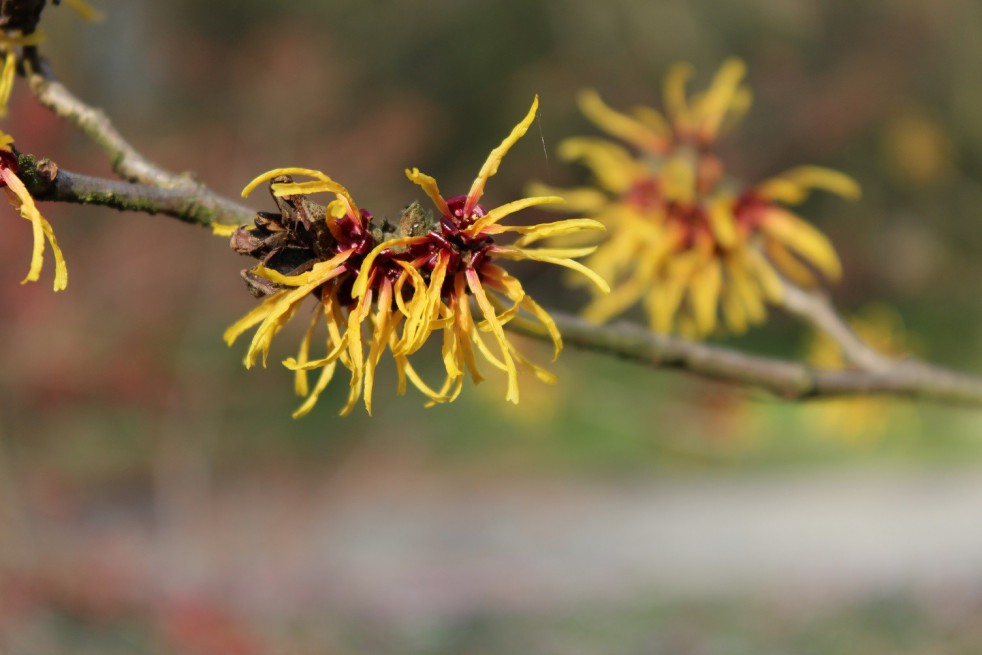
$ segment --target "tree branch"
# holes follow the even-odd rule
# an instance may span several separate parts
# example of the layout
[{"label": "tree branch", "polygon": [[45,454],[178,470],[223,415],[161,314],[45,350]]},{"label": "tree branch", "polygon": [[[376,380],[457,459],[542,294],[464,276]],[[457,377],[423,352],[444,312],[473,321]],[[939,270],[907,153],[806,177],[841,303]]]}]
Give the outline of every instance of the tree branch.
[{"label": "tree branch", "polygon": [[144,184],[99,178],[66,171],[47,159],[36,160],[35,156],[22,154],[19,158],[19,176],[35,200],[98,205],[126,211],[168,215],[187,223],[208,227],[214,223],[243,225],[252,222],[256,211],[209,191],[201,193],[193,189],[161,188]]},{"label": "tree branch", "polygon": [[847,361],[862,369],[873,372],[887,372],[897,365],[896,361],[872,349],[860,339],[833,306],[826,294],[820,291],[807,291],[783,279],[783,292],[780,306],[790,313],[821,331],[837,343]]},{"label": "tree branch", "polygon": [[[29,85],[39,103],[78,128],[109,155],[114,172],[129,182],[165,190],[174,190],[175,194],[152,194],[156,203],[164,203],[161,209],[152,211],[132,206],[140,201],[124,187],[115,188],[113,196],[101,197],[96,193],[91,200],[74,200],[85,196],[80,192],[71,192],[72,181],[84,187],[83,176],[66,173],[66,180],[58,185],[67,196],[59,199],[71,202],[89,202],[117,208],[168,214],[188,222],[209,226],[209,217],[216,222],[249,223],[256,213],[247,206],[216,193],[187,173],[175,174],[149,161],[121,136],[104,112],[85,103],[45,71],[42,64],[35,62],[34,69],[28,76]],[[194,206],[183,208],[177,195],[180,191]],[[91,181],[97,178],[84,178]]]},{"label": "tree branch", "polygon": [[[889,369],[881,371],[851,370],[820,370],[797,362],[743,353],[730,348],[655,334],[640,326],[632,324],[595,325],[573,316],[553,313],[553,317],[566,343],[591,351],[613,355],[632,362],[656,368],[674,368],[716,380],[761,388],[785,399],[794,400],[865,395],[903,396],[957,405],[982,406],[982,378],[962,374],[931,366],[915,360],[893,361]],[[549,337],[543,332],[528,325],[512,322],[507,326],[514,332],[545,340]]]},{"label": "tree branch", "polygon": [[40,72],[34,72],[28,76],[29,85],[38,102],[61,118],[78,128],[108,154],[111,160],[113,171],[126,180],[164,188],[187,188],[195,185],[189,176],[179,176],[165,170],[149,161],[122,137],[102,111],[84,103],[59,82],[48,75]]}]

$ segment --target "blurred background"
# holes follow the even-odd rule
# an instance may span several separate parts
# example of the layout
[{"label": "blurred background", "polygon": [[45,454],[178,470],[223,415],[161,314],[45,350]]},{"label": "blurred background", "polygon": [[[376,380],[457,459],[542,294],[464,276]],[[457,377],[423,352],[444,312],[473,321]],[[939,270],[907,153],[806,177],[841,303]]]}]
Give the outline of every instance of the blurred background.
[{"label": "blurred background", "polygon": [[[899,401],[787,404],[763,395],[567,349],[554,367],[560,382],[552,388],[524,378],[520,406],[505,405],[502,380],[467,387],[457,404],[425,410],[420,396],[397,397],[388,368],[376,388],[376,416],[337,417],[344,380],[337,380],[311,415],[297,422],[288,371],[242,369],[245,342],[226,348],[222,330],[254,305],[237,272],[250,264],[206,231],[169,219],[85,207],[44,205],[70,265],[68,292],[50,293],[50,255],[40,284],[20,286],[29,262],[30,226],[9,210],[0,252],[0,521],[0,653],[43,653],[393,653],[977,653],[982,640],[982,413]],[[86,25],[67,7],[48,8],[44,51],[57,75],[86,100],[105,109],[136,148],[165,167],[192,171],[216,190],[234,196],[253,175],[276,166],[317,167],[344,183],[362,205],[389,217],[420,195],[401,173],[409,165],[435,175],[448,195],[464,192],[486,156],[540,94],[541,117],[489,185],[488,202],[516,199],[531,179],[567,186],[584,178],[553,155],[563,136],[595,133],[573,104],[578,88],[596,86],[613,106],[660,105],[661,76],[677,60],[693,62],[703,85],[727,55],[747,60],[755,107],[722,148],[729,169],[750,183],[799,163],[825,164],[857,177],[865,193],[859,203],[818,196],[800,211],[832,238],[845,262],[846,278],[831,294],[849,314],[883,302],[907,331],[909,347],[941,364],[982,372],[982,229],[982,5],[972,0],[784,0],[416,0],[277,0],[92,0],[108,13],[106,22]],[[104,153],[38,107],[21,79],[3,126],[21,148],[83,173],[110,174]],[[768,324],[726,344],[799,358],[808,350],[808,330],[777,313]],[[548,267],[525,267],[520,275],[543,305],[573,311],[584,301]],[[277,340],[273,360],[292,354],[299,333],[289,329]],[[530,341],[528,354],[547,361],[547,349]],[[262,193],[249,199],[256,209],[272,208]]]}]

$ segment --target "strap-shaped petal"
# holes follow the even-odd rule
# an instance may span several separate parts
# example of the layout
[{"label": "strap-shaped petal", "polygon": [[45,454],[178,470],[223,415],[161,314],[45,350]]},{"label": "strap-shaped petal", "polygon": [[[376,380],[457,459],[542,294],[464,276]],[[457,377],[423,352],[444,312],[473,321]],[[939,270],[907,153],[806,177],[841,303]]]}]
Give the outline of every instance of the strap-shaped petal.
[{"label": "strap-shaped petal", "polygon": [[861,188],[855,180],[844,173],[820,166],[798,166],[765,181],[756,187],[757,194],[765,199],[794,205],[804,201],[813,189],[825,190],[850,200],[857,200],[861,194]]},{"label": "strap-shaped petal", "polygon": [[533,100],[531,107],[525,117],[515,126],[507,137],[491,152],[474,181],[468,194],[464,207],[464,216],[468,218],[484,193],[484,188],[489,178],[496,174],[501,161],[513,145],[525,134],[535,118],[538,106],[538,96],[536,95]]},{"label": "strap-shaped petal", "polygon": [[547,204],[563,204],[564,198],[557,196],[546,196],[542,197],[532,197],[524,198],[496,207],[478,219],[464,230],[465,234],[472,237],[478,235],[488,226],[495,224],[503,218],[507,216],[532,206]]},{"label": "strap-shaped petal", "polygon": [[465,273],[467,284],[485,318],[489,323],[493,333],[501,349],[507,374],[507,384],[506,401],[517,404],[519,400],[519,394],[516,369],[503,328],[498,319],[495,311],[488,299],[477,272],[473,269],[468,269]]},{"label": "strap-shaped petal", "polygon": [[372,265],[377,257],[386,249],[401,246],[411,245],[421,243],[426,241],[428,237],[424,236],[417,237],[405,237],[393,239],[381,243],[372,249],[362,262],[358,275],[353,285],[352,292],[352,297],[357,298],[364,296],[368,287]]},{"label": "strap-shaped petal", "polygon": [[590,279],[604,294],[610,291],[609,284],[601,277],[591,269],[569,257],[579,257],[594,251],[595,247],[583,249],[569,250],[543,249],[525,249],[509,247],[497,247],[492,249],[493,255],[509,259],[521,260],[525,259],[558,265],[578,272]]},{"label": "strap-shaped petal", "polygon": [[686,86],[693,73],[693,67],[689,64],[682,62],[673,65],[665,75],[663,88],[664,102],[669,118],[677,130],[683,130],[688,129],[691,118],[686,95]]},{"label": "strap-shaped petal", "polygon": [[406,168],[405,173],[408,179],[422,188],[443,216],[451,217],[451,212],[447,204],[438,187],[437,181],[432,177],[421,172],[415,166],[412,170]]},{"label": "strap-shaped petal", "polygon": [[730,58],[724,62],[715,75],[708,89],[700,97],[693,108],[693,112],[701,137],[711,140],[717,136],[724,121],[732,106],[740,87],[740,83],[746,72],[746,66],[742,60],[735,58]]},{"label": "strap-shaped petal", "polygon": [[2,167],[0,171],[0,178],[6,185],[4,189],[9,203],[18,210],[22,217],[32,223],[33,241],[32,255],[29,271],[21,284],[38,280],[43,266],[44,246],[46,239],[50,246],[55,260],[55,273],[53,287],[56,292],[67,288],[67,267],[62,251],[58,245],[52,227],[40,212],[26,187],[13,171]]},{"label": "strap-shaped petal", "polygon": [[92,22],[96,22],[104,20],[106,14],[96,9],[83,0],[62,0],[74,10],[85,20]]},{"label": "strap-shaped petal", "polygon": [[595,90],[588,89],[581,92],[577,98],[580,109],[586,117],[604,131],[643,150],[662,152],[668,147],[667,135],[655,131],[648,125],[629,115],[616,111],[606,104]]},{"label": "strap-shaped petal", "polygon": [[616,194],[624,193],[640,178],[645,174],[645,170],[626,148],[604,139],[585,137],[575,137],[564,140],[560,145],[558,151],[560,158],[566,161],[577,161],[590,169],[603,189]]},{"label": "strap-shaped petal", "polygon": [[813,265],[831,280],[837,280],[841,275],[841,263],[831,243],[826,236],[810,224],[788,211],[774,207],[763,212],[760,225],[765,234],[786,246]]},{"label": "strap-shaped petal", "polygon": [[580,187],[568,189],[563,189],[533,181],[525,188],[529,196],[558,196],[563,198],[565,202],[562,206],[551,207],[547,210],[567,213],[589,214],[601,211],[610,201],[607,195],[596,189],[588,187]]}]

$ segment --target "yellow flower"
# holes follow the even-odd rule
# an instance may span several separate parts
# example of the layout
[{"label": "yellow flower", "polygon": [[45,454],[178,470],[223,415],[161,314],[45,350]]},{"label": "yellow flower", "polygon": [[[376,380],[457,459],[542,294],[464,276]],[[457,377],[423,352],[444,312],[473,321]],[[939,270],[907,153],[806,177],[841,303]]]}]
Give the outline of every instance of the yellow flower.
[{"label": "yellow flower", "polygon": [[751,105],[751,91],[741,83],[746,68],[738,59],[725,62],[705,91],[689,99],[684,88],[692,70],[685,64],[674,66],[666,76],[664,94],[666,114],[644,106],[626,114],[608,107],[593,90],[581,93],[580,106],[585,115],[607,133],[627,143],[632,149],[602,138],[576,137],[562,142],[559,153],[563,159],[588,166],[596,180],[596,187],[559,190],[536,184],[535,192],[559,194],[567,199],[566,210],[595,216],[608,226],[608,236],[584,263],[612,282],[612,293],[595,298],[583,312],[587,318],[601,323],[642,302],[655,332],[676,332],[692,338],[706,336],[724,325],[735,333],[766,318],[765,303],[780,301],[782,276],[804,285],[817,284],[816,273],[835,281],[841,274],[841,264],[825,235],[783,206],[801,203],[813,189],[827,190],[849,198],[859,197],[859,186],[844,174],[814,166],[797,167],[749,188],[726,176],[721,160],[710,150],[719,136],[734,125]]},{"label": "yellow flower", "polygon": [[[816,407],[820,408],[822,424],[844,441],[853,444],[872,441],[884,433],[891,420],[891,409],[897,405],[884,398],[875,397],[832,399],[816,401]],[[896,358],[902,358],[910,353],[911,344],[900,317],[893,309],[882,305],[873,305],[865,308],[849,322],[852,329],[861,340],[881,354]],[[823,333],[815,333],[808,344],[807,357],[808,362],[818,368],[835,370],[848,368],[849,365],[837,343]]]},{"label": "yellow flower", "polygon": [[25,35],[14,35],[4,32],[0,37],[0,57],[2,57],[2,66],[0,66],[0,117],[6,116],[8,103],[13,89],[18,60],[16,48],[38,45],[44,38],[42,33],[38,31]]},{"label": "yellow flower", "polygon": [[[504,334],[504,325],[519,318],[519,311],[524,309],[536,319],[552,337],[557,357],[563,344],[552,318],[526,293],[520,281],[498,265],[495,260],[531,260],[559,265],[579,272],[605,293],[608,289],[606,281],[574,259],[592,253],[595,247],[564,249],[526,247],[544,238],[604,227],[592,219],[574,219],[530,226],[502,226],[501,219],[530,206],[561,202],[561,198],[550,196],[522,198],[486,211],[480,203],[487,180],[497,172],[499,164],[512,145],[525,134],[534,119],[538,104],[537,97],[526,116],[489,156],[466,195],[444,199],[435,179],[415,169],[405,171],[408,178],[426,191],[440,215],[428,234],[381,243],[366,257],[366,265],[375,261],[377,256],[388,252],[414,281],[414,294],[402,310],[405,321],[402,335],[391,347],[397,359],[417,352],[432,332],[443,330],[442,352],[446,377],[439,391],[416,385],[434,402],[453,401],[460,392],[467,371],[475,383],[481,381],[475,351],[507,375],[506,400],[517,404],[519,397],[516,364],[533,371],[542,381],[552,381],[552,375],[524,358]],[[360,297],[370,285],[372,269],[363,265],[352,294]],[[497,245],[495,237],[508,232],[522,235],[513,245]],[[490,332],[498,346],[498,353],[489,347],[481,333]],[[476,317],[471,306],[472,297],[477,306]],[[406,248],[401,254],[395,247]]]},{"label": "yellow flower", "polygon": [[[398,392],[403,394],[409,382],[426,396],[430,404],[454,401],[461,391],[466,371],[479,383],[477,354],[507,374],[507,400],[518,403],[518,365],[531,370],[542,380],[551,381],[553,375],[524,358],[504,334],[504,326],[513,321],[528,320],[519,314],[524,310],[552,337],[557,357],[563,343],[552,319],[524,290],[520,281],[501,268],[495,261],[524,259],[552,263],[578,271],[605,290],[606,282],[574,259],[592,253],[594,248],[559,249],[527,247],[543,238],[604,227],[592,219],[574,219],[530,226],[505,226],[500,220],[527,207],[561,201],[555,197],[526,197],[487,211],[480,203],[485,185],[513,144],[528,130],[537,110],[537,98],[526,116],[489,156],[466,196],[443,198],[435,179],[414,169],[405,171],[410,180],[422,187],[437,207],[436,217],[413,203],[407,207],[397,228],[374,220],[370,213],[357,207],[346,190],[321,172],[305,169],[277,169],[260,176],[245,188],[244,196],[265,181],[273,181],[271,188],[280,203],[281,215],[260,214],[254,229],[241,229],[232,235],[233,248],[265,262],[244,274],[254,289],[271,295],[225,333],[229,344],[245,331],[258,325],[246,357],[247,368],[262,354],[264,365],[272,338],[288,322],[304,299],[313,295],[319,302],[296,356],[283,362],[296,373],[296,392],[307,397],[295,416],[309,412],[331,379],[339,362],[351,372],[349,396],[341,414],[350,412],[361,397],[371,414],[375,370],[386,350],[393,356],[399,377]],[[425,383],[408,361],[436,331],[442,333],[442,359],[447,374],[439,389]],[[322,316],[327,328],[326,356],[311,360],[309,349]],[[307,194],[333,192],[336,198],[325,209],[306,201]],[[512,245],[497,244],[496,236],[508,233],[520,235]],[[320,369],[320,376],[312,389],[307,381],[307,372]],[[305,182],[292,182],[293,174],[314,178]],[[489,332],[497,349],[484,338]],[[371,334],[362,335],[366,324]]]},{"label": "yellow flower", "polygon": [[[20,15],[6,17],[11,19],[7,26],[0,31],[0,92],[0,117],[6,115],[8,102],[13,88],[18,59],[18,49],[40,44],[44,39],[43,33],[35,28],[40,11],[34,13],[21,11]],[[86,20],[94,21],[103,20],[103,14],[83,0],[64,0],[70,6]],[[10,13],[15,14],[18,9],[12,8]]]},{"label": "yellow flower", "polygon": [[18,163],[16,154],[12,150],[13,138],[0,131],[0,184],[10,204],[19,211],[22,217],[31,222],[33,229],[33,250],[29,271],[22,283],[38,280],[43,265],[44,245],[46,239],[50,244],[55,260],[54,292],[65,289],[67,285],[67,269],[65,260],[56,240],[52,227],[39,211],[33,199],[21,180],[17,177]]}]

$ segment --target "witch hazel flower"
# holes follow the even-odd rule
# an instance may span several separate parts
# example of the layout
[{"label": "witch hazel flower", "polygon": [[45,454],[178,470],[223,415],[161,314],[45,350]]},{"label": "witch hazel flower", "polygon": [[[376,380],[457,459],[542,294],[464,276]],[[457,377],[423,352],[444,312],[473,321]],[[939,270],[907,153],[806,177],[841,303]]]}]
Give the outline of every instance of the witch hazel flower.
[{"label": "witch hazel flower", "polygon": [[786,207],[802,203],[813,190],[824,190],[852,199],[859,197],[859,186],[845,174],[818,166],[799,166],[755,185],[746,185],[729,176],[713,149],[718,139],[735,125],[751,106],[751,91],[741,83],[746,70],[743,62],[732,58],[723,64],[705,91],[690,98],[685,89],[693,69],[684,63],[673,67],[666,76],[664,90],[665,114],[647,106],[624,113],[607,106],[595,91],[583,91],[578,102],[585,116],[618,142],[596,137],[573,137],[560,144],[560,157],[587,166],[596,181],[594,186],[559,190],[535,184],[534,192],[557,194],[568,201],[558,209],[590,215],[608,226],[606,237],[584,263],[611,282],[611,294],[597,294],[583,312],[587,319],[603,323],[641,303],[653,331],[699,338],[724,329],[738,333],[766,318],[766,304],[781,302],[783,278],[807,287],[841,277],[841,264],[832,245],[820,231]]},{"label": "witch hazel flower", "polygon": [[[500,265],[503,261],[524,259],[559,265],[579,272],[601,289],[608,288],[604,280],[575,259],[591,254],[595,247],[564,249],[529,247],[544,238],[604,228],[594,219],[571,219],[535,225],[506,225],[501,221],[523,209],[562,201],[556,196],[525,197],[490,209],[481,204],[486,184],[512,146],[523,136],[534,119],[538,105],[537,97],[528,113],[489,156],[466,195],[444,198],[435,179],[414,168],[406,171],[408,179],[420,186],[435,206],[435,214],[414,202],[405,208],[395,226],[356,206],[348,191],[321,172],[308,169],[276,169],[259,176],[243,190],[245,195],[267,180],[281,210],[279,215],[260,213],[254,226],[237,229],[231,238],[234,250],[260,259],[260,264],[243,273],[253,292],[267,299],[225,333],[230,344],[250,328],[257,327],[245,359],[249,367],[261,356],[264,364],[272,339],[310,296],[317,301],[296,356],[283,361],[295,374],[295,390],[306,399],[294,416],[308,413],[331,380],[339,364],[349,371],[349,395],[341,414],[348,414],[361,399],[371,413],[376,368],[387,353],[395,363],[400,394],[411,384],[433,404],[455,401],[468,374],[475,383],[482,381],[478,360],[502,371],[507,379],[506,401],[519,401],[518,370],[525,367],[547,383],[553,380],[552,374],[524,357],[504,332],[511,321],[532,322],[551,337],[557,357],[562,347],[562,340],[552,318],[525,290],[520,281]],[[439,336],[445,377],[440,385],[427,384],[409,361],[435,335]],[[321,357],[310,356],[315,333],[324,325],[325,354]],[[325,191],[336,196],[325,208],[312,202],[307,196]],[[320,373],[312,387],[306,376],[315,370]],[[498,241],[510,233],[518,237],[507,245]],[[295,175],[309,177],[308,181],[294,182]]]}]

